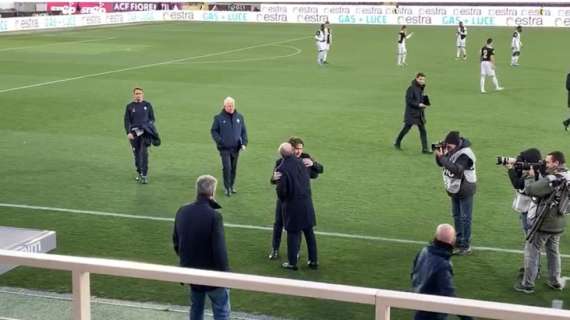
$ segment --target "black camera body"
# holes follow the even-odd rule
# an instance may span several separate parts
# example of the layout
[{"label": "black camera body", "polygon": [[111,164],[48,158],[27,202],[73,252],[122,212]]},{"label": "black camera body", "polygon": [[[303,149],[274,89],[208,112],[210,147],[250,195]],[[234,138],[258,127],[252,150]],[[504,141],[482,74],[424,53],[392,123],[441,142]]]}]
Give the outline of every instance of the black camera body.
[{"label": "black camera body", "polygon": [[438,150],[439,149],[445,149],[446,145],[445,142],[441,141],[439,141],[439,142],[431,144],[431,150],[434,151]]}]

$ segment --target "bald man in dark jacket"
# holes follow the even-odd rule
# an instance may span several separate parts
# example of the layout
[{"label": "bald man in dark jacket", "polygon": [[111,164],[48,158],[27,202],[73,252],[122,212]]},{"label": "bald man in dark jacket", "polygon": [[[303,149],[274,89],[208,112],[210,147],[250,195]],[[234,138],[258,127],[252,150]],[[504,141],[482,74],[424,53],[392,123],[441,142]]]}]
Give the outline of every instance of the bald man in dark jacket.
[{"label": "bald man in dark jacket", "polygon": [[280,201],[283,215],[284,228],[287,232],[288,261],[281,266],[286,269],[297,270],[297,256],[301,231],[304,234],[307,244],[309,260],[308,263],[309,267],[314,269],[318,268],[316,239],[314,233],[313,228],[316,224],[316,218],[311,195],[310,178],[306,168],[302,161],[294,155],[293,147],[288,143],[283,143],[279,149],[282,156],[283,160],[276,170],[279,174],[276,189],[277,195]]}]

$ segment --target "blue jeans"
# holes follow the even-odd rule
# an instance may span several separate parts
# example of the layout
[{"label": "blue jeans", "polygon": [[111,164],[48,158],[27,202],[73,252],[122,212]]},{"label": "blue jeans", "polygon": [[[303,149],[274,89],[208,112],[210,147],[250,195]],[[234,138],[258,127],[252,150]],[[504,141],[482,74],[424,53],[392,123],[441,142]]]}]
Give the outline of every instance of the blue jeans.
[{"label": "blue jeans", "polygon": [[471,227],[472,219],[473,199],[473,195],[462,198],[451,198],[452,206],[452,215],[453,215],[456,232],[456,247],[460,249],[466,249],[470,247],[471,239]]},{"label": "blue jeans", "polygon": [[230,302],[229,289],[225,288],[219,288],[207,291],[198,291],[194,289],[191,289],[191,297],[190,320],[204,320],[204,311],[205,297],[207,294],[212,303],[213,317],[216,320],[229,320],[231,311]]}]

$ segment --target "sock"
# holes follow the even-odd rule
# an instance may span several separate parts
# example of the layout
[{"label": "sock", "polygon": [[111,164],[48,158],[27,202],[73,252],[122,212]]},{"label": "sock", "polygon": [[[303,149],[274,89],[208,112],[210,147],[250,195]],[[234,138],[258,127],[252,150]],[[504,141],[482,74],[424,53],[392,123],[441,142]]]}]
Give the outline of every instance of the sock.
[{"label": "sock", "polygon": [[459,59],[461,55],[462,50],[459,46],[457,49],[456,58]]},{"label": "sock", "polygon": [[466,48],[461,48],[462,53],[464,60],[467,56],[466,51]]},{"label": "sock", "polygon": [[516,56],[512,56],[511,59],[511,65],[515,64],[516,62]]},{"label": "sock", "polygon": [[325,50],[323,53],[323,62],[326,61],[327,61],[328,51],[329,50]]},{"label": "sock", "polygon": [[496,76],[494,76],[492,78],[493,84],[494,84],[496,89],[498,89],[500,86],[498,82],[498,80]]},{"label": "sock", "polygon": [[402,64],[405,64],[406,62],[406,58],[407,54],[403,54],[402,57]]},{"label": "sock", "polygon": [[397,56],[397,64],[400,65],[401,65],[401,62],[402,58],[400,57],[402,57],[399,53]]},{"label": "sock", "polygon": [[485,76],[481,76],[480,81],[480,87],[482,92],[485,91]]}]

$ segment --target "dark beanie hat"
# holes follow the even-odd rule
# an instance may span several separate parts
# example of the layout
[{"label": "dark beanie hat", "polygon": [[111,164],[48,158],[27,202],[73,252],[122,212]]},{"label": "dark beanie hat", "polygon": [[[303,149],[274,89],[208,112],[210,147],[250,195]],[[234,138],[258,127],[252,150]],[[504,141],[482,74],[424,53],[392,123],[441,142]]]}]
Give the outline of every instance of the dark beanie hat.
[{"label": "dark beanie hat", "polygon": [[444,141],[447,144],[459,145],[461,141],[460,135],[458,131],[450,131],[447,135]]}]

